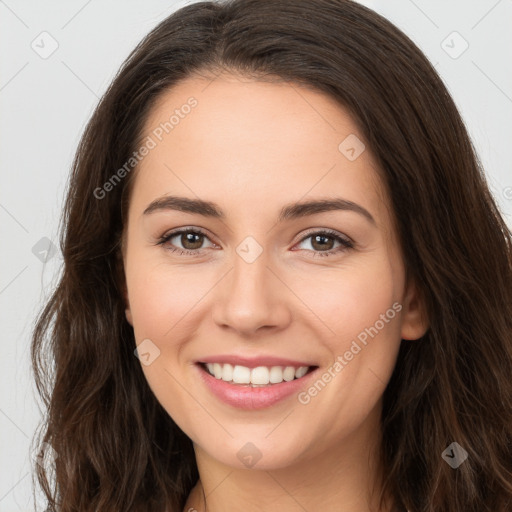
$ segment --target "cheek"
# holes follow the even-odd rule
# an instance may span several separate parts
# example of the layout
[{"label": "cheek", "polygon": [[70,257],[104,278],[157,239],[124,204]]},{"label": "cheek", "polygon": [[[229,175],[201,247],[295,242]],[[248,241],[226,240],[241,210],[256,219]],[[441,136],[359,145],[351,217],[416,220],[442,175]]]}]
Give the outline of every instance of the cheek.
[{"label": "cheek", "polygon": [[[308,296],[308,306],[322,322],[324,335],[317,337],[331,355],[324,374],[319,378],[322,382],[315,390],[307,389],[303,404],[311,399],[312,407],[322,407],[322,402],[334,411],[346,410],[347,414],[335,414],[331,419],[334,431],[347,432],[361,422],[377,402],[391,376],[400,344],[400,285],[389,261],[383,258],[377,264],[377,258],[372,265],[355,267],[334,273],[326,273],[315,280],[315,286]],[[321,390],[321,400],[316,400],[316,390]]]},{"label": "cheek", "polygon": [[195,309],[212,285],[207,283],[205,274],[200,275],[186,267],[170,269],[165,263],[156,263],[143,257],[136,258],[132,252],[132,259],[127,261],[126,270],[126,278],[136,344],[148,343],[144,340],[150,340],[157,348],[150,346],[151,360],[150,364],[144,364],[141,358],[141,367],[150,388],[163,407],[182,429],[190,431],[192,427],[186,422],[197,413],[195,401],[190,402],[190,395],[183,392],[183,383],[177,371],[181,349],[192,336],[197,324],[194,320]]},{"label": "cheek", "polygon": [[326,333],[340,340],[352,338],[365,328],[371,326],[379,319],[381,314],[385,314],[399,298],[398,290],[400,283],[395,282],[392,269],[388,261],[381,259],[381,261],[373,261],[372,264],[347,267],[315,274],[314,282],[305,279],[296,284],[298,295],[306,297],[306,303],[327,329]]},{"label": "cheek", "polygon": [[170,332],[174,332],[172,338],[176,338],[177,331],[183,333],[183,328],[189,323],[182,320],[200,303],[202,299],[215,284],[212,273],[194,271],[192,266],[175,267],[171,268],[164,263],[155,264],[154,261],[134,260],[132,264],[127,264],[127,283],[129,299],[133,320],[133,325],[137,342],[144,338],[159,340],[168,339]]}]

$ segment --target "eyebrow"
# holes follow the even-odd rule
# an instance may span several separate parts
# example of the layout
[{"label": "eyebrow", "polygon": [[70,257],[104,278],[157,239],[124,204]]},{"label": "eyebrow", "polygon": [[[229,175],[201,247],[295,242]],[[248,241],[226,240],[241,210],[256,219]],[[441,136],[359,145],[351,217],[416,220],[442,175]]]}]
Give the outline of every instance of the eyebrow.
[{"label": "eyebrow", "polygon": [[[349,211],[355,212],[363,216],[374,225],[377,223],[368,210],[356,203],[342,198],[321,198],[305,202],[298,202],[285,205],[280,211],[278,218],[278,222],[336,210]],[[225,216],[220,206],[213,202],[176,196],[163,196],[151,202],[144,211],[142,215],[148,215],[158,211],[173,210],[202,215],[202,216],[220,219],[225,219]]]}]

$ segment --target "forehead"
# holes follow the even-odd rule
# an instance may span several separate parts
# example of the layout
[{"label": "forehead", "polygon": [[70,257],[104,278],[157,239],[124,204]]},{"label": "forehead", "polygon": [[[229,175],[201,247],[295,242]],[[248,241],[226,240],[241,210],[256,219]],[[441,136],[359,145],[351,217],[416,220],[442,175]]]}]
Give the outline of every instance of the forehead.
[{"label": "forehead", "polygon": [[377,220],[387,214],[385,197],[372,155],[357,125],[344,108],[332,98],[320,92],[288,82],[263,82],[231,75],[222,75],[216,78],[195,77],[187,79],[161,94],[153,106],[145,124],[141,140],[152,147],[137,167],[132,199],[143,209],[147,202],[166,194],[177,194],[209,200],[233,209],[261,210],[263,206],[277,211],[282,204],[308,197],[341,196],[365,206]]}]

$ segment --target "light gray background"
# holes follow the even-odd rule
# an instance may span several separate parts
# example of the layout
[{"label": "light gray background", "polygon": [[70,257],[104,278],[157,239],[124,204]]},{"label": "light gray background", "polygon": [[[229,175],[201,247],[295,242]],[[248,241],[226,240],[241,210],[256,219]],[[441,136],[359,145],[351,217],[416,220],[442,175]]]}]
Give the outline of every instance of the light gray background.
[{"label": "light gray background", "polygon": [[[94,107],[122,62],[140,39],[168,14],[191,2],[170,0],[130,1],[73,0],[69,1],[0,0],[0,139],[1,143],[0,230],[1,243],[0,288],[1,340],[0,376],[0,512],[33,511],[30,441],[40,417],[30,368],[29,349],[31,331],[36,312],[49,296],[62,260],[58,249],[54,256],[50,251],[43,262],[49,239],[58,247],[57,227],[68,173],[79,138]],[[424,51],[442,76],[461,111],[486,170],[491,187],[508,222],[512,226],[512,0],[361,0],[364,4],[383,14],[408,34]],[[32,43],[41,52],[51,50],[52,38],[59,44],[53,55],[43,58],[31,47]],[[44,30],[52,36],[39,36]]]}]

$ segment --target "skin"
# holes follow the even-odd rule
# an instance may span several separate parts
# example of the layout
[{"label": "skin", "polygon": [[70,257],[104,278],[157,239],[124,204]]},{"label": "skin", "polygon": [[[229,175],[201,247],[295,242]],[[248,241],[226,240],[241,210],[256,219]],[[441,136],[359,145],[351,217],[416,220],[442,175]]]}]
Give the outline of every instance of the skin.
[{"label": "skin", "polygon": [[[216,78],[192,77],[161,94],[145,124],[145,137],[192,96],[199,102],[137,166],[123,246],[126,282],[126,317],[134,329],[137,344],[148,338],[161,352],[150,365],[140,365],[155,396],[178,425],[193,441],[200,477],[184,509],[203,511],[203,488],[209,512],[331,510],[357,512],[376,511],[382,473],[376,453],[381,442],[380,419],[382,396],[393,370],[401,340],[417,340],[428,328],[422,303],[413,282],[405,281],[405,269],[385,192],[369,147],[352,162],[337,147],[350,133],[365,141],[354,121],[338,103],[322,93],[293,84],[261,82],[225,73]],[[364,329],[374,325],[395,302],[403,307],[306,406],[294,396],[261,411],[244,411],[220,402],[198,378],[194,362],[215,354],[272,355],[310,361],[327,371]],[[276,222],[279,211],[287,203],[337,196],[351,201],[368,210],[376,224],[355,211],[337,210]],[[169,194],[216,202],[226,215],[222,220],[175,210],[158,211],[144,215],[145,208],[156,199]],[[354,241],[354,246],[326,257],[317,254],[341,245],[329,236],[323,246],[313,245],[315,232],[329,228]],[[208,234],[195,245],[179,235],[161,246],[158,238],[179,227],[200,228]],[[236,247],[249,235],[264,249],[260,256],[250,264],[237,254]],[[236,455],[247,442],[253,443],[263,456],[249,469]],[[198,257],[169,251],[172,246],[201,252]]]}]

